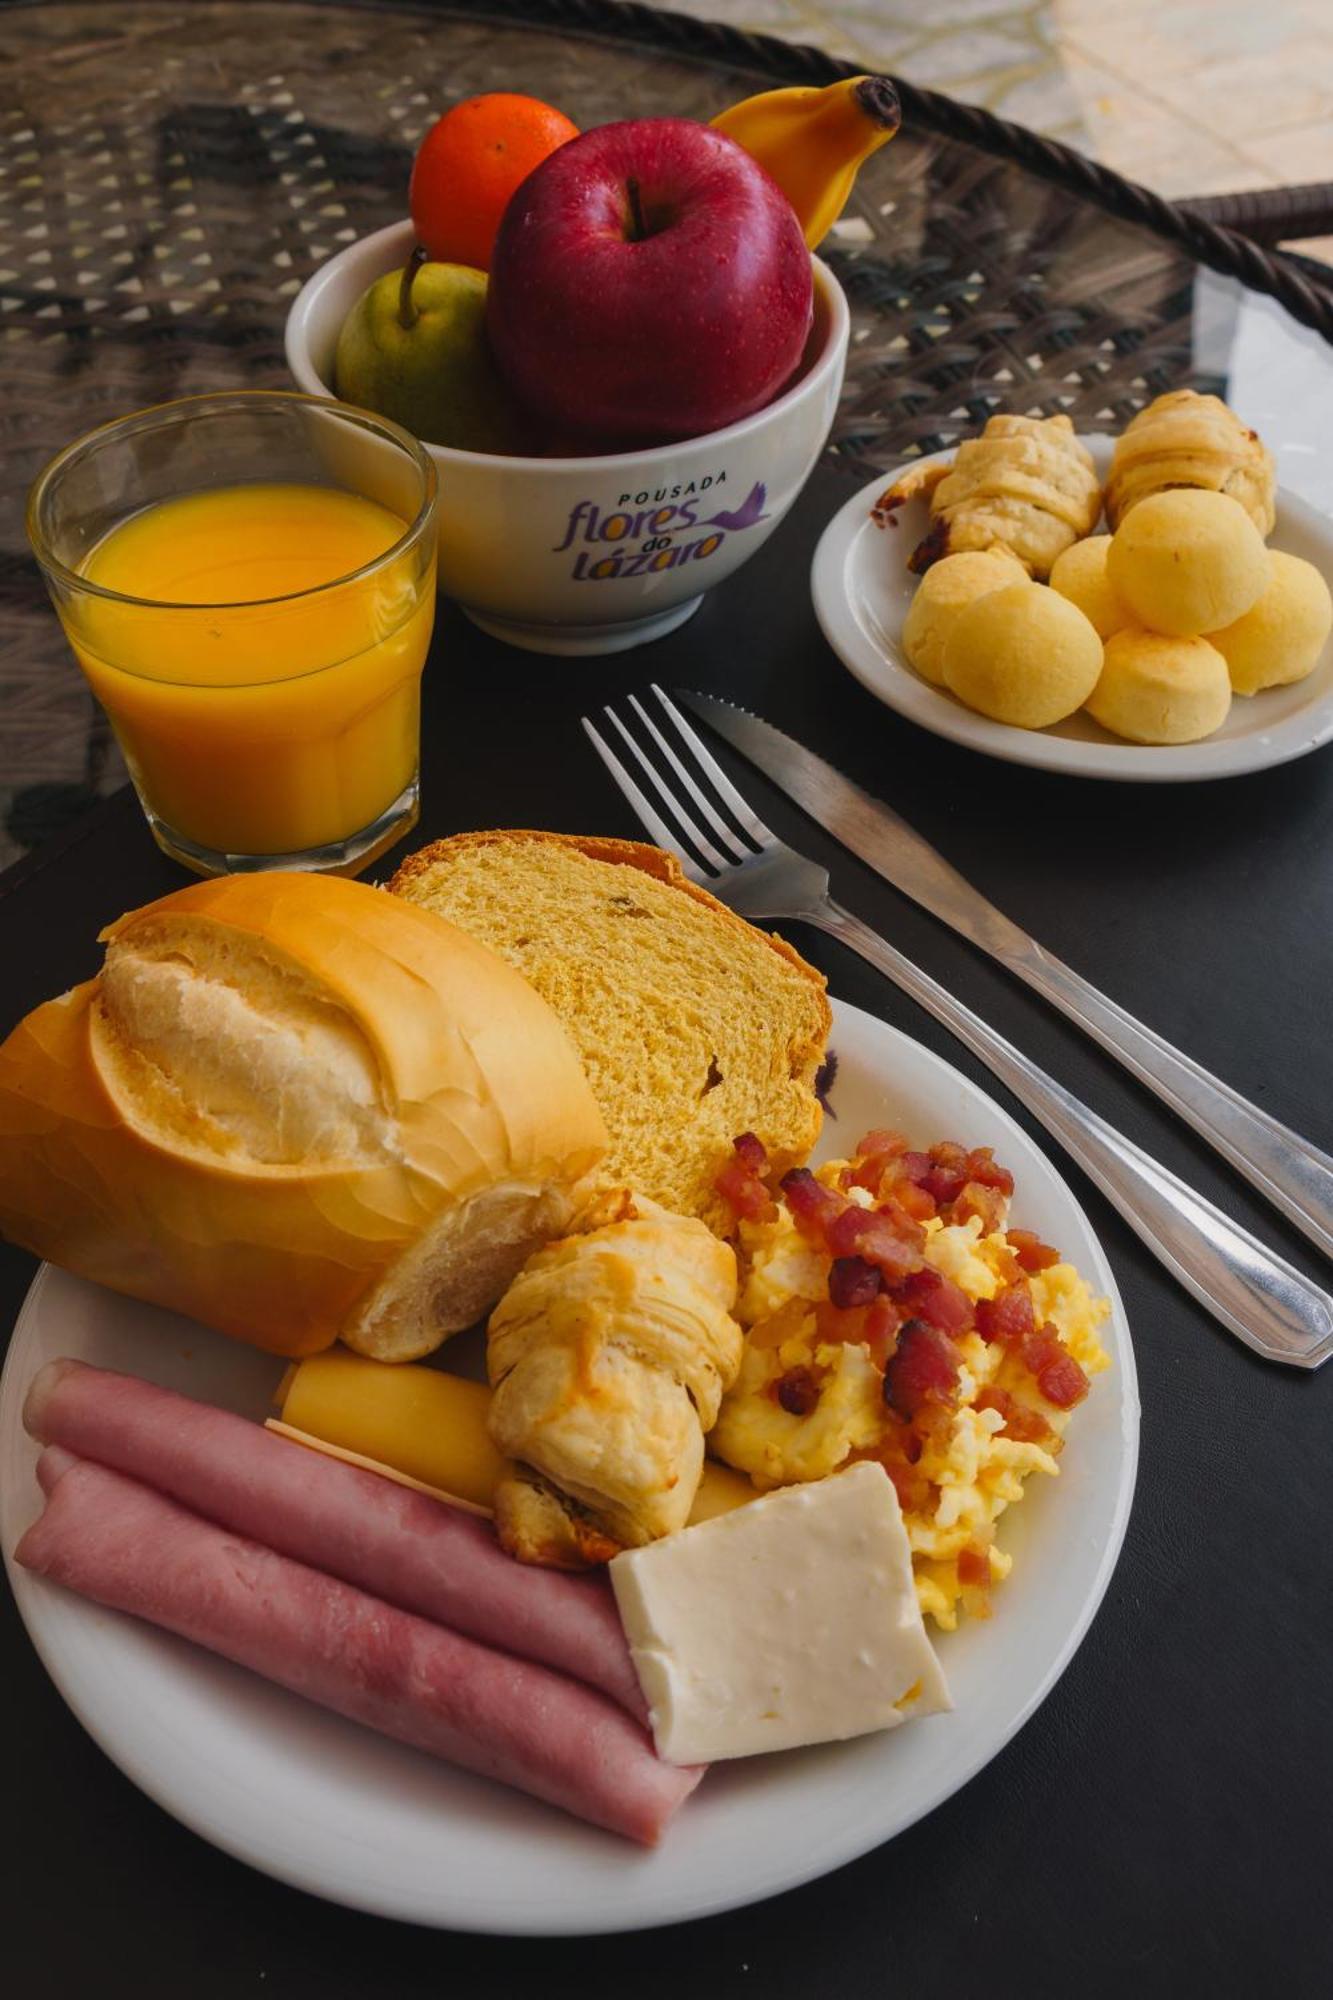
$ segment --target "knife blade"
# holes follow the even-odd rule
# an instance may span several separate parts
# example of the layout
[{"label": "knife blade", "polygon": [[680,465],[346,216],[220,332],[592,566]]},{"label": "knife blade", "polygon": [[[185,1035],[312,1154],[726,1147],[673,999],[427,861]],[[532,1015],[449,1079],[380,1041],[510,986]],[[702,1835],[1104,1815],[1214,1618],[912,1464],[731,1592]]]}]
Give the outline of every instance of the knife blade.
[{"label": "knife blade", "polygon": [[688,690],[677,690],[678,698],[883,879],[1006,967],[1070,1019],[1179,1116],[1328,1257],[1333,1259],[1333,1158],[1251,1102],[1140,1021],[1057,958],[1000,911],[891,808],[784,732],[739,706]]}]

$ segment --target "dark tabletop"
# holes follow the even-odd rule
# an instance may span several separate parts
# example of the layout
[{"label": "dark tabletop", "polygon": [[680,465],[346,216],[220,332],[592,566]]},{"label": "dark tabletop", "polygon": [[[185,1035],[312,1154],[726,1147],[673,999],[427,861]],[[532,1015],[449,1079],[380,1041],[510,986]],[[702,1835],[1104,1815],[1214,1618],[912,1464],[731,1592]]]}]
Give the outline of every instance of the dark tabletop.
[{"label": "dark tabletop", "polygon": [[[653,1934],[548,1943],[444,1935],[352,1914],[280,1886],[209,1848],[140,1795],[81,1731],[46,1678],[6,1596],[0,1621],[10,1832],[2,1964],[15,1994],[86,1995],[126,1982],[144,2000],[459,1994],[823,1995],[1320,1995],[1333,1979],[1327,1900],[1333,1753],[1333,1593],[1329,1550],[1333,1369],[1312,1377],[1262,1364],[1207,1320],[1073,1168],[1068,1175],[1111,1256],[1134,1336],[1144,1413],[1138,1490],[1122,1558],[1089,1636],[1048,1701],[1010,1746],[962,1792],[889,1846],[815,1884],[753,1909]],[[819,530],[866,468],[869,372],[855,374],[840,436],[861,430],[844,468],[831,458],[771,542],[679,632],[652,647],[601,662],[555,661],[508,651],[444,607],[424,687],[422,839],[492,823],[631,834],[638,830],[579,732],[581,710],[653,679],[744,699],[890,800],[1008,913],[1137,1014],[1274,1113],[1333,1150],[1333,1068],[1327,1026],[1333,907],[1333,753],[1205,787],[1099,784],[1010,768],[928,737],[881,707],[844,672],[820,638],[808,600],[808,563]],[[831,865],[836,893],[1084,1099],[1309,1269],[1304,1249],[1214,1159],[1041,1003],[889,890],[750,774],[738,772],[766,820]],[[151,846],[132,798],[120,793],[0,878],[0,1025],[95,968],[100,925],[185,879]],[[793,933],[839,995],[892,1021],[990,1087],[974,1060],[867,968],[815,934]],[[1145,323],[1160,383],[1200,378],[1188,329],[1163,312]],[[33,1271],[29,1258],[0,1248],[0,1325],[10,1325]],[[97,367],[72,378],[69,432],[100,396]],[[1168,254],[1145,239],[1139,268],[1167,268]],[[1088,216],[1089,240],[1113,225]]]}]

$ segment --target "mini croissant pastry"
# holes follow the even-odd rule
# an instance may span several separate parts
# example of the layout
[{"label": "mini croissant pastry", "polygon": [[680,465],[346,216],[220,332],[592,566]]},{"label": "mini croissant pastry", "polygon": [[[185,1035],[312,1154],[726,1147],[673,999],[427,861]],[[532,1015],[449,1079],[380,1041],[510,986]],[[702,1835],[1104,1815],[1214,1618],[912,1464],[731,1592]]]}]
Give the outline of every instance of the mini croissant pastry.
[{"label": "mini croissant pastry", "polygon": [[501,1544],[521,1560],[574,1569],[605,1560],[620,1547],[647,1543],[685,1526],[702,1473],[705,1433],[715,1421],[721,1398],[739,1371],[744,1336],[731,1314],[738,1284],[734,1252],[698,1221],[669,1214],[646,1199],[619,1192],[605,1221],[594,1211],[584,1218],[584,1231],[549,1244],[530,1259],[490,1317],[487,1370],[494,1388],[488,1427],[499,1450],[521,1462],[515,1477],[501,1482],[494,1499]]},{"label": "mini croissant pastry", "polygon": [[1184,390],[1159,396],[1134,418],[1116,442],[1105,495],[1108,520],[1113,530],[1138,501],[1165,488],[1198,487],[1228,494],[1242,505],[1265,538],[1274,526],[1275,471],[1272,456],[1254,431],[1243,426],[1230,408],[1217,397]]},{"label": "mini croissant pastry", "polygon": [[910,570],[920,575],[944,555],[1000,547],[1009,549],[1035,577],[1044,581],[1059,554],[1093,530],[1101,510],[1101,493],[1090,453],[1075,435],[1070,419],[1062,414],[1047,419],[1009,415],[992,415],[980,437],[960,443],[952,463],[921,466],[907,472],[883,494],[872,512],[881,519],[918,494],[929,496],[931,527],[908,561]]}]

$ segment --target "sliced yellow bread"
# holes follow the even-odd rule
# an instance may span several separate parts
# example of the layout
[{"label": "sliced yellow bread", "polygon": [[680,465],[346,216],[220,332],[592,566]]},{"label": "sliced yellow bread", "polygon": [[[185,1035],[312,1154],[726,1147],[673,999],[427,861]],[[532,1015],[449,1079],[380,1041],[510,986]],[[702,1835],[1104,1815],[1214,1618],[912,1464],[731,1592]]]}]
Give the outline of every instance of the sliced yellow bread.
[{"label": "sliced yellow bread", "polygon": [[814,1087],[832,1021],[822,978],[782,939],[756,930],[686,879],[673,855],[641,843],[518,830],[468,833],[434,843],[406,860],[389,886],[392,893],[428,908],[484,943],[519,969],[561,1018],[581,1056],[612,1141],[603,1170],[673,1210],[725,1227],[730,1215],[712,1185],[736,1134],[753,1130],[781,1169],[805,1159],[818,1134],[822,1115]]}]

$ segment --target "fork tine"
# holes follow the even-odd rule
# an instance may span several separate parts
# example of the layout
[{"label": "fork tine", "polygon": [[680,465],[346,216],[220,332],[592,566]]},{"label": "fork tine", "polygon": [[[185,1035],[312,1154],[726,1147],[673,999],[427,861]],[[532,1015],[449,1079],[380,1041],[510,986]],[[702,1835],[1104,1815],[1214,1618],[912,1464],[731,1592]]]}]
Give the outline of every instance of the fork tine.
[{"label": "fork tine", "polygon": [[658,845],[677,855],[687,876],[699,886],[709,887],[714,878],[706,874],[683,848],[678,838],[660,817],[610,747],[603,739],[589,718],[583,717],[582,727],[620,790]]},{"label": "fork tine", "polygon": [[719,853],[693,819],[679,797],[670,789],[649,758],[632,736],[614,708],[608,705],[602,711],[618,733],[642,776],[647,779],[668,811],[672,813],[687,839],[705,863],[721,873],[735,864],[730,857]]},{"label": "fork tine", "polygon": [[724,801],[746,831],[762,848],[777,845],[777,838],[759,817],[728,777],[699,736],[659,684],[652,684],[652,691],[684,741],[694,754],[700,766],[713,783]]},{"label": "fork tine", "polygon": [[696,808],[704,817],[731,860],[738,862],[748,859],[751,851],[716,811],[671,744],[635,694],[627,696],[630,705],[686,789]]}]

